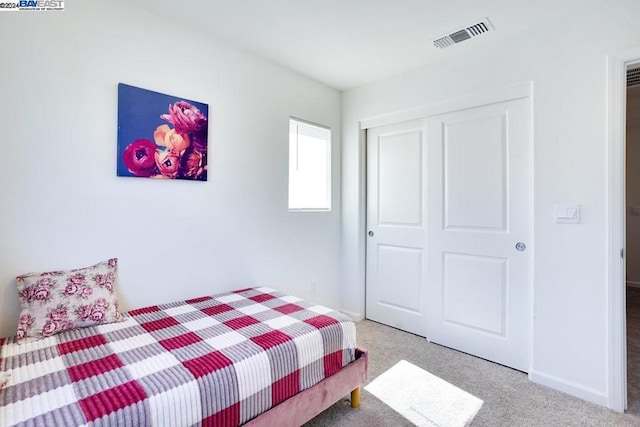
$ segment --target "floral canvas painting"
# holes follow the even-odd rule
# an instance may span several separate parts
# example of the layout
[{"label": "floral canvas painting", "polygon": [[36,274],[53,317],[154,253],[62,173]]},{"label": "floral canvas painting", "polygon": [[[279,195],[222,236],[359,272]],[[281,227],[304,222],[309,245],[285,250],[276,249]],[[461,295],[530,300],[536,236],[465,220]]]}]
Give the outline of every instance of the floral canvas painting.
[{"label": "floral canvas painting", "polygon": [[201,103],[148,90],[120,83],[118,87],[118,143],[117,176],[207,181],[208,141],[208,105]]}]

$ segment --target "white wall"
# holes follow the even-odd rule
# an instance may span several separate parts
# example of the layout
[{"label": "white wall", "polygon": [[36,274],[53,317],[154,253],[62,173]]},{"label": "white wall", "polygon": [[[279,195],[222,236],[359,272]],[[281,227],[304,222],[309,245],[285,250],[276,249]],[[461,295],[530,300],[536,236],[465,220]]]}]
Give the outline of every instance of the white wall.
[{"label": "white wall", "polygon": [[[448,53],[441,62],[363,87],[347,91],[343,98],[343,271],[343,309],[360,315],[364,313],[364,196],[363,140],[360,136],[358,121],[369,117],[532,81],[534,85],[534,239],[529,246],[534,252],[534,314],[532,379],[600,404],[607,404],[608,372],[607,348],[606,215],[606,55],[640,45],[640,1],[593,2],[557,2],[553,12],[553,21],[539,21],[540,31],[536,34],[499,43],[489,42],[490,34],[451,48],[458,51]],[[574,203],[582,205],[582,221],[580,225],[554,224],[553,206],[558,203]],[[502,23],[494,22],[498,32]]]},{"label": "white wall", "polygon": [[[64,13],[0,13],[0,102],[2,162],[0,174],[0,336],[14,335],[19,309],[14,277],[26,272],[87,266],[110,257],[119,257],[120,296],[128,308],[181,299],[260,284],[267,285],[331,306],[339,306],[340,192],[340,92],[226,46],[197,32],[156,16],[126,2],[77,2],[67,2]],[[209,182],[163,181],[116,177],[117,86],[121,82],[210,104]],[[288,119],[290,115],[333,128],[333,213],[288,213],[287,206]],[[317,293],[310,294],[309,279],[317,279]]]}]

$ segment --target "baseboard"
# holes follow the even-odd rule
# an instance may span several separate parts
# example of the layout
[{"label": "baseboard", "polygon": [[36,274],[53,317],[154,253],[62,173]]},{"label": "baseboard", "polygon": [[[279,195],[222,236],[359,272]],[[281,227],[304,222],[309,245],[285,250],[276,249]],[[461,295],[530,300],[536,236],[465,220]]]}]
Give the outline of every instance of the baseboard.
[{"label": "baseboard", "polygon": [[529,380],[533,382],[562,392],[579,398],[601,406],[607,407],[608,402],[608,398],[606,394],[600,391],[583,386],[579,384],[561,379],[554,376],[531,370],[529,373]]},{"label": "baseboard", "polygon": [[353,321],[358,322],[365,319],[363,318],[365,318],[363,313],[356,313],[344,310],[340,310],[340,312],[350,317]]},{"label": "baseboard", "polygon": [[626,285],[627,287],[636,288],[640,288],[640,282],[632,281],[626,281]]}]

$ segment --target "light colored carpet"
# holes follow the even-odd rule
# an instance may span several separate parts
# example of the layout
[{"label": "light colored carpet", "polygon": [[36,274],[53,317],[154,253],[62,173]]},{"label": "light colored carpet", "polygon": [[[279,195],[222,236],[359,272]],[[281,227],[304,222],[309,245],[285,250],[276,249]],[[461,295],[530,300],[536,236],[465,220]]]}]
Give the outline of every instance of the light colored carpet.
[{"label": "light colored carpet", "polygon": [[436,376],[405,360],[402,360],[380,375],[368,384],[364,389],[417,426],[439,426],[464,427],[469,425],[483,404],[482,400],[452,385]]},{"label": "light colored carpet", "polygon": [[640,416],[640,289],[636,288],[627,288],[627,368],[628,390],[628,413]]},{"label": "light colored carpet", "polygon": [[[358,345],[369,350],[369,384],[400,361],[405,360],[476,397],[484,402],[480,410],[472,421],[471,426],[634,426],[640,426],[640,413],[621,414],[531,382],[524,373],[431,343],[420,337],[366,320],[357,324]],[[357,409],[350,408],[348,398],[342,400],[309,422],[306,426],[410,426],[414,424],[365,389],[362,392],[361,407]]]}]

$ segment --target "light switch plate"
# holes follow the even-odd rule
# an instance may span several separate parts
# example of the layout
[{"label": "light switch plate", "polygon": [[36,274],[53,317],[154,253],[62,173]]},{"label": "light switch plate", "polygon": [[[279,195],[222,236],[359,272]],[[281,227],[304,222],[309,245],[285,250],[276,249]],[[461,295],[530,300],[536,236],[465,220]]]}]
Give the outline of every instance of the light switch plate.
[{"label": "light switch plate", "polygon": [[581,209],[580,205],[572,204],[559,204],[554,206],[554,217],[556,223],[573,224],[579,224],[581,221]]}]

